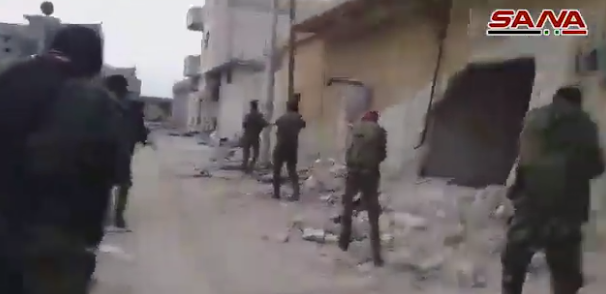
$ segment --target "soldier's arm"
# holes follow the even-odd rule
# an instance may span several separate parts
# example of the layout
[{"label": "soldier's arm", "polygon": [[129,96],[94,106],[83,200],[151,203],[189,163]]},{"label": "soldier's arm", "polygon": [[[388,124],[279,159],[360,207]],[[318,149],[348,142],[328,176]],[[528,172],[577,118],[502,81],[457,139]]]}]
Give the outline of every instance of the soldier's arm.
[{"label": "soldier's arm", "polygon": [[306,122],[301,115],[299,116],[300,120],[299,127],[302,129],[306,128]]},{"label": "soldier's arm", "polygon": [[379,145],[378,143],[379,148],[378,153],[379,151],[379,157],[382,163],[386,158],[387,156],[387,133],[385,129],[383,128],[382,127],[380,132],[379,139]]},{"label": "soldier's arm", "polygon": [[599,142],[599,138],[598,129],[595,123],[592,122],[590,128],[590,134],[591,136],[588,148],[584,153],[588,156],[587,161],[587,165],[585,168],[588,172],[590,178],[594,178],[604,173],[605,167],[603,152]]}]

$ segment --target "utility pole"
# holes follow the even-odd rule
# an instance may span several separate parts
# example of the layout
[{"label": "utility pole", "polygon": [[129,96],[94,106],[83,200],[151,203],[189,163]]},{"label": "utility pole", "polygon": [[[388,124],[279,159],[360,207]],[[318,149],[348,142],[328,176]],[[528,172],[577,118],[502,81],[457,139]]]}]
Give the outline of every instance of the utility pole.
[{"label": "utility pole", "polygon": [[[280,0],[272,0],[271,13],[271,19],[270,36],[268,44],[269,46],[266,58],[266,64],[265,68],[266,72],[266,93],[267,97],[265,107],[267,119],[271,123],[273,122],[275,87],[275,73],[277,52],[276,52],[278,17],[279,12],[278,1]],[[262,136],[262,141],[261,160],[261,164],[265,165],[269,165],[270,161],[271,133],[271,126],[264,128]]]},{"label": "utility pole", "polygon": [[288,76],[288,100],[293,99],[295,95],[294,82],[295,65],[296,43],[296,35],[294,29],[295,22],[296,16],[296,0],[290,0],[289,3],[289,39],[288,46],[289,50]]}]

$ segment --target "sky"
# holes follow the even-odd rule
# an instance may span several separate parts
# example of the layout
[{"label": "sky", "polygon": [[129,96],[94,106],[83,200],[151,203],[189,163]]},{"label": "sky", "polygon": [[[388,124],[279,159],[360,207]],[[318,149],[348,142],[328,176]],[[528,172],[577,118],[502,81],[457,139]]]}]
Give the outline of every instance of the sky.
[{"label": "sky", "polygon": [[[136,66],[138,75],[142,82],[142,95],[172,97],[172,87],[175,82],[183,78],[183,61],[186,55],[193,54],[200,54],[202,32],[193,32],[186,29],[186,13],[190,6],[200,6],[204,5],[204,0],[185,0],[155,1],[133,0],[53,0],[55,11],[54,16],[60,18],[63,22],[76,23],[95,23],[102,22],[105,39],[105,59],[108,64],[121,67]],[[26,23],[23,14],[39,14],[42,1],[36,0],[0,0],[0,22]]]}]

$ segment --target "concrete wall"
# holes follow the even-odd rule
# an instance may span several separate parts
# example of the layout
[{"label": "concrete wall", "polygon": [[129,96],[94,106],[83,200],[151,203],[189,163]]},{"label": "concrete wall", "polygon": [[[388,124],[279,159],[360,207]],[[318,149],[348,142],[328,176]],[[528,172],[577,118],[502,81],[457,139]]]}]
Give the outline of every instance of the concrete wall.
[{"label": "concrete wall", "polygon": [[[271,35],[271,14],[267,12],[243,9],[232,8],[230,12],[232,30],[232,58],[251,60],[259,58],[268,52],[270,35]],[[285,16],[280,16],[278,27],[278,40],[285,40],[288,32],[287,20]]]},{"label": "concrete wall", "polygon": [[218,132],[221,137],[235,138],[241,134],[242,126],[242,119],[249,109],[248,104],[250,100],[263,100],[263,94],[264,76],[262,72],[252,72],[249,70],[239,69],[235,69],[232,74],[232,80],[230,84],[225,80],[222,81],[221,95],[218,106]]},{"label": "concrete wall", "polygon": [[[320,84],[310,82],[315,77],[343,76],[359,79],[375,89],[373,108],[382,112],[381,120],[389,133],[388,159],[384,165],[387,173],[398,174],[414,163],[418,151],[414,149],[424,125],[424,119],[428,104],[438,48],[437,27],[427,20],[417,16],[410,16],[404,21],[376,31],[371,34],[357,36],[356,40],[335,42],[316,40],[316,44],[323,43],[324,61],[320,64],[310,62],[307,53],[310,44],[300,44],[297,54],[296,88],[302,93],[321,93],[303,96],[303,114],[317,129],[309,132],[323,135],[313,140],[308,140],[307,153],[321,152],[328,156],[338,156],[343,146],[343,131],[339,130],[340,92],[337,88],[328,88]],[[546,103],[558,87],[570,81],[576,47],[582,38],[548,37],[535,38],[519,37],[484,37],[484,29],[490,13],[495,7],[473,8],[471,14],[468,6],[455,6],[452,13],[436,88],[438,101],[450,77],[470,62],[508,59],[523,56],[537,56],[537,75],[531,105],[536,106]],[[587,19],[597,19],[591,12],[602,12],[598,1],[586,0],[581,3],[575,2],[574,7],[585,7],[583,13]],[[536,1],[530,5],[517,1],[505,1],[512,7],[544,7],[544,1]],[[572,5],[564,1],[557,1],[549,6],[566,7]],[[277,74],[285,84],[284,72]],[[281,93],[285,93],[286,85],[280,85]],[[315,53],[316,59],[323,54]]]}]

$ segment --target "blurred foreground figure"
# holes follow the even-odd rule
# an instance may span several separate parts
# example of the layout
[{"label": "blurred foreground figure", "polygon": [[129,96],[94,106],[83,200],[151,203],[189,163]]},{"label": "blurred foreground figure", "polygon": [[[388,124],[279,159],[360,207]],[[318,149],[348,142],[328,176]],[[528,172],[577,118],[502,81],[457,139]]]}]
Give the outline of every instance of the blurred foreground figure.
[{"label": "blurred foreground figure", "polygon": [[135,149],[137,143],[147,144],[148,131],[144,123],[143,115],[137,108],[132,101],[127,101],[128,89],[128,83],[126,78],[121,75],[115,75],[105,78],[105,85],[118,101],[119,105],[123,112],[123,118],[122,135],[126,145],[126,151],[128,155],[123,162],[118,162],[116,195],[113,218],[115,226],[122,229],[126,229],[126,223],[124,215],[128,201],[128,197],[132,184],[132,159]]},{"label": "blurred foreground figure", "polygon": [[367,210],[371,231],[370,238],[373,261],[376,266],[382,266],[384,262],[381,255],[381,246],[379,222],[379,218],[381,211],[378,196],[380,181],[380,165],[386,157],[387,132],[378,124],[379,114],[374,111],[370,111],[363,117],[361,121],[353,125],[352,132],[352,140],[346,152],[346,158],[347,174],[343,199],[343,211],[341,215],[342,230],[339,239],[339,246],[343,251],[347,250],[351,241],[352,227],[352,216],[354,208],[354,197],[360,192],[362,205]]},{"label": "blurred foreground figure", "polygon": [[502,294],[522,294],[528,266],[533,256],[537,251],[544,250],[549,268],[551,272],[552,294],[576,294],[583,287],[582,256],[582,225],[588,221],[590,201],[590,180],[603,173],[604,165],[596,125],[582,109],[582,96],[579,89],[572,87],[565,87],[557,91],[551,104],[530,111],[525,121],[520,140],[519,164],[516,173],[516,181],[509,191],[508,196],[513,202],[515,210],[507,235],[507,243],[502,256],[503,275],[502,280]]},{"label": "blurred foreground figure", "polygon": [[299,180],[297,172],[298,151],[299,141],[299,134],[302,129],[306,127],[306,123],[299,112],[298,100],[290,100],[287,104],[287,113],[278,118],[275,124],[277,128],[276,135],[276,144],[273,151],[273,186],[274,192],[273,196],[276,200],[281,198],[280,192],[282,167],[286,164],[288,175],[293,188],[293,195],[290,200],[295,201],[299,200],[300,194]]},{"label": "blurred foreground figure", "polygon": [[0,198],[0,221],[1,225],[0,250],[0,293],[55,294],[87,294],[95,257],[88,247],[98,245],[102,236],[104,214],[107,208],[109,191],[115,181],[116,164],[122,150],[119,132],[120,113],[108,92],[90,81],[100,73],[103,62],[102,40],[95,31],[81,26],[67,26],[58,31],[48,53],[13,65],[0,75],[0,135],[3,139],[1,146],[0,186],[3,192]]},{"label": "blurred foreground figure", "polygon": [[[247,173],[252,172],[258,159],[260,150],[260,135],[262,130],[269,125],[266,120],[260,112],[258,108],[258,100],[250,101],[250,112],[245,117],[243,121],[243,128],[244,132],[240,142],[243,149],[243,155],[242,170]],[[249,164],[250,154],[252,148],[252,159]]]}]

